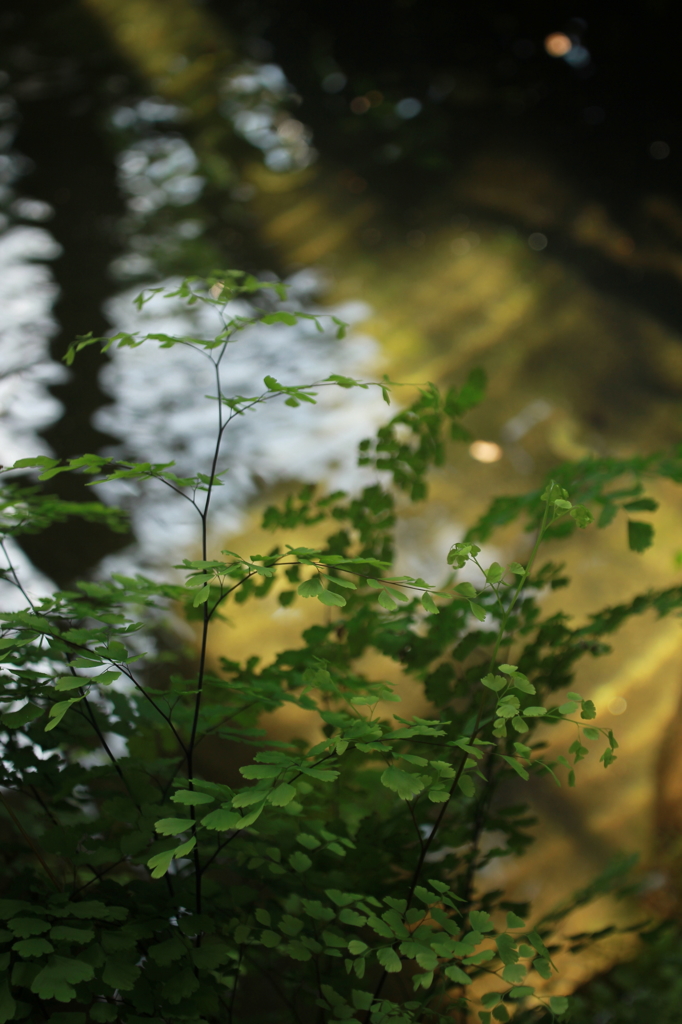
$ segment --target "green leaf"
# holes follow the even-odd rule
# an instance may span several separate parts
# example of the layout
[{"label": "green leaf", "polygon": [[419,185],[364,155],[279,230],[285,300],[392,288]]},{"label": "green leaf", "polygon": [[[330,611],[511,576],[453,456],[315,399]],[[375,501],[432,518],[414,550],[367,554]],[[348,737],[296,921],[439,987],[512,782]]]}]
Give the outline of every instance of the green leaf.
[{"label": "green leaf", "polygon": [[269,795],[268,800],[273,806],[280,807],[287,806],[293,799],[296,795],[296,790],[294,786],[285,782],[276,787]]},{"label": "green leaf", "polygon": [[387,973],[399,973],[402,969],[402,964],[400,958],[395,950],[391,947],[383,947],[378,949],[376,954],[379,962],[384,968]]},{"label": "green leaf", "polygon": [[471,984],[472,978],[468,975],[457,965],[452,965],[444,969],[444,975],[457,984],[466,985]]},{"label": "green leaf", "polygon": [[639,521],[630,520],[628,523],[628,541],[630,549],[637,552],[643,552],[653,544],[654,529],[651,524]]},{"label": "green leaf", "polygon": [[73,675],[58,678],[55,682],[54,690],[61,691],[69,691],[88,684],[92,681],[90,678],[84,678]]},{"label": "green leaf", "polygon": [[206,804],[213,802],[216,798],[208,794],[195,791],[185,790],[177,790],[171,797],[172,801],[183,805],[194,806]]},{"label": "green leaf", "polygon": [[500,755],[503,759],[522,779],[527,780],[529,779],[529,772],[513,758],[506,755]]},{"label": "green leaf", "polygon": [[176,835],[190,830],[195,822],[191,819],[170,818],[161,819],[155,823],[155,830],[161,834],[167,836]]},{"label": "green leaf", "polygon": [[594,703],[590,700],[581,700],[581,718],[585,720],[593,720],[596,716],[596,709]]},{"label": "green leaf", "polygon": [[585,506],[581,505],[577,505],[570,509],[569,515],[573,518],[579,528],[584,529],[593,522],[593,516]]},{"label": "green leaf", "polygon": [[191,950],[191,956],[193,962],[197,968],[205,970],[214,970],[222,964],[227,962],[230,957],[230,952],[229,948],[225,943],[204,943],[204,944]]},{"label": "green leaf", "polygon": [[55,941],[60,941],[77,942],[83,944],[90,942],[94,939],[94,930],[87,928],[76,928],[64,925],[55,925],[50,932],[50,938]]},{"label": "green leaf", "polygon": [[552,977],[552,971],[549,959],[544,957],[538,957],[533,962],[533,968],[540,974],[543,979],[548,980]]},{"label": "green leaf", "polygon": [[519,916],[512,911],[508,911],[507,916],[507,927],[511,929],[525,928],[525,921]]},{"label": "green leaf", "polygon": [[477,591],[471,583],[467,582],[463,582],[457,585],[456,585],[454,589],[465,598],[473,598],[477,597]]},{"label": "green leaf", "polygon": [[462,774],[457,783],[459,788],[464,795],[469,798],[473,797],[475,794],[475,787],[471,776],[467,774]]},{"label": "green leaf", "polygon": [[533,986],[514,986],[508,993],[509,998],[514,999],[522,999],[534,994],[535,990]]},{"label": "green leaf", "polygon": [[197,842],[196,837],[192,837],[187,841],[176,848],[173,852],[174,858],[179,859],[186,857],[193,849]]},{"label": "green leaf", "polygon": [[175,849],[164,851],[151,857],[147,862],[147,866],[152,870],[152,878],[159,878],[166,874],[170,866],[171,861],[175,858],[185,857],[193,849],[196,844],[196,837],[192,837],[186,842]]},{"label": "green leaf", "polygon": [[425,592],[422,594],[421,601],[422,605],[429,614],[439,614],[439,609],[429,592]]},{"label": "green leaf", "polygon": [[505,981],[511,984],[520,984],[525,978],[527,972],[526,967],[521,964],[508,964],[503,968],[502,976]]},{"label": "green leaf", "polygon": [[479,621],[484,621],[486,617],[486,610],[479,604],[469,600],[469,606],[472,613]]},{"label": "green leaf", "polygon": [[4,727],[13,728],[19,728],[33,721],[39,717],[44,713],[44,709],[38,707],[28,702],[25,706],[14,712],[7,712],[2,715],[0,719]]},{"label": "green leaf", "polygon": [[[356,1009],[369,1010],[374,1000],[373,993],[365,991],[352,990],[351,997],[353,1005]],[[408,1003],[406,1008],[419,1008],[417,1007],[410,1007]]]},{"label": "green leaf", "polygon": [[44,938],[40,937],[22,939],[14,943],[13,948],[21,957],[40,956],[54,952],[54,948],[51,942]]},{"label": "green leaf", "polygon": [[13,469],[28,468],[52,468],[59,465],[59,461],[45,456],[38,456],[17,460],[12,467]]},{"label": "green leaf", "polygon": [[567,998],[563,996],[551,996],[549,1000],[551,1011],[558,1016],[561,1016],[566,1013],[569,1007],[569,1002]]},{"label": "green leaf", "polygon": [[227,808],[218,808],[205,816],[201,821],[202,825],[209,829],[219,831],[226,831],[237,827],[241,817],[237,812]]},{"label": "green leaf", "polygon": [[502,691],[509,681],[500,676],[493,675],[492,673],[489,673],[481,679],[481,683],[488,688],[496,692]]},{"label": "green leaf", "polygon": [[301,851],[296,851],[289,856],[288,861],[293,870],[299,873],[302,873],[308,870],[312,865],[312,859]]},{"label": "green leaf", "polygon": [[[544,942],[535,929],[528,934],[527,939],[533,947],[541,956],[546,958],[551,961],[550,955]],[[537,962],[533,965],[537,967]]]},{"label": "green leaf", "polygon": [[304,598],[316,597],[323,592],[323,587],[319,577],[313,576],[312,578],[301,583],[297,588],[297,593]]},{"label": "green leaf", "polygon": [[140,967],[128,962],[120,961],[114,958],[108,957],[102,974],[102,981],[114,990],[129,991],[133,989],[141,971]]},{"label": "green leaf", "polygon": [[76,998],[76,991],[72,986],[92,979],[94,975],[94,969],[91,965],[80,960],[68,958],[58,955],[52,955],[46,966],[36,975],[31,984],[31,991],[44,1000],[55,999],[60,1002],[69,1002]]},{"label": "green leaf", "polygon": [[203,604],[208,602],[210,595],[210,584],[206,584],[200,588],[195,595],[192,602],[193,607],[196,608]]},{"label": "green leaf", "polygon": [[51,706],[49,713],[49,721],[44,730],[45,732],[53,730],[61,721],[71,706],[84,698],[82,696],[57,703]]},{"label": "green leaf", "polygon": [[14,1018],[16,1010],[16,1002],[12,996],[9,987],[6,977],[0,980],[0,1024],[4,1024]]},{"label": "green leaf", "polygon": [[543,707],[537,706],[529,707],[523,709],[523,715],[526,717],[541,717],[547,714],[547,709]]},{"label": "green leaf", "polygon": [[152,871],[152,878],[161,878],[168,870],[173,858],[173,850],[167,850],[155,855],[148,860],[147,865]]},{"label": "green leaf", "polygon": [[50,930],[50,923],[41,919],[30,917],[17,917],[9,921],[8,926],[15,935],[19,937],[26,938],[41,934]]},{"label": "green leaf", "polygon": [[357,590],[357,585],[353,582],[349,580],[345,579],[341,577],[334,577],[330,579],[334,584],[342,587],[348,589]]},{"label": "green leaf", "polygon": [[397,793],[400,798],[404,800],[408,800],[420,793],[424,788],[424,783],[419,776],[404,771],[393,766],[389,766],[381,775],[381,782],[384,786]]},{"label": "green leaf", "polygon": [[117,1020],[119,1016],[118,1007],[115,1005],[102,1002],[94,1002],[89,1010],[89,1016],[98,1024],[108,1024]]},{"label": "green leaf", "polygon": [[625,503],[622,507],[629,511],[655,511],[658,509],[659,505],[657,501],[648,497],[644,497]]},{"label": "green leaf", "polygon": [[378,596],[378,603],[387,610],[391,611],[395,610],[397,606],[395,601],[387,590],[382,590]]},{"label": "green leaf", "polygon": [[316,837],[307,833],[300,833],[296,836],[296,840],[307,849],[312,850],[320,848],[321,842]]},{"label": "green leaf", "polygon": [[251,764],[253,765],[244,766],[239,769],[241,774],[248,780],[263,780],[275,778],[281,774],[283,766],[280,764]]},{"label": "green leaf", "polygon": [[[321,589],[321,591],[316,595],[319,601],[326,606],[343,607],[347,604],[346,600],[343,596],[326,589]],[[381,604],[381,595],[379,601]]]},{"label": "green leaf", "polygon": [[509,564],[509,569],[513,574],[521,576],[526,576],[526,571],[521,564],[517,562],[513,562]]},{"label": "green leaf", "polygon": [[469,914],[469,920],[472,928],[476,931],[484,933],[494,930],[494,925],[490,914],[484,911],[471,911]]},{"label": "green leaf", "polygon": [[[262,323],[266,324],[281,323],[290,326],[294,326],[297,322],[296,314],[285,311],[278,311],[262,317]],[[272,389],[272,385],[268,382],[274,379],[266,376],[265,381],[266,385]],[[281,386],[279,386],[276,390],[281,390]]]},{"label": "green leaf", "polygon": [[485,572],[485,576],[487,581],[492,584],[498,583],[503,578],[505,571],[503,567],[498,562],[493,562]]},{"label": "green leaf", "polygon": [[148,952],[154,961],[162,966],[166,966],[185,955],[187,952],[187,948],[184,942],[177,936],[160,943],[150,946]]}]

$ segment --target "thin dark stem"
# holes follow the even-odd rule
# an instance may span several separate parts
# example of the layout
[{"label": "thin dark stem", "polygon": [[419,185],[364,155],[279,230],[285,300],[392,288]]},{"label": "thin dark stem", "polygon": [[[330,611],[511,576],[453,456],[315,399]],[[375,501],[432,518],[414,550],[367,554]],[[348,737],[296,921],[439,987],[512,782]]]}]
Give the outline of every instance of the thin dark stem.
[{"label": "thin dark stem", "polygon": [[[200,510],[202,551],[202,560],[207,561],[208,537],[208,516],[223,435],[227,424],[223,420],[221,395],[220,362],[226,349],[227,341],[217,361],[214,361],[218,415],[218,428],[203,510]],[[203,606],[203,618],[201,644],[197,680],[197,692],[195,697],[193,718],[190,736],[187,748],[187,771],[189,788],[193,789],[194,769],[194,757],[204,683],[208,635],[211,615],[206,601]],[[198,842],[194,846],[193,856],[195,872],[195,896],[196,912],[201,914],[202,900],[202,873]],[[193,833],[196,839],[196,810],[192,805],[190,814],[193,821]],[[232,1004],[229,1011],[232,1019]]]},{"label": "thin dark stem", "polygon": [[234,1016],[234,1010],[239,979],[239,974],[243,957],[243,945],[240,945],[239,950],[239,956],[235,976],[235,981],[232,989],[231,996],[228,1008],[228,1016],[229,1024],[233,1024]]},{"label": "thin dark stem", "polygon": [[29,605],[35,613],[35,607],[30,597],[22,584],[11,560],[6,548],[4,538],[0,543],[0,545],[7,561],[7,566],[13,577],[13,582]]},{"label": "thin dark stem", "polygon": [[[416,867],[415,867],[408,893],[406,911],[410,908],[426,857],[438,833],[465,767],[468,756],[465,751],[461,759],[450,788],[447,801],[443,803],[429,835],[422,844]],[[525,574],[520,578],[511,601],[500,624],[497,639],[490,659],[489,670],[494,668],[498,652],[511,614],[520,594],[524,582],[530,574],[546,528],[550,507],[549,497],[545,503],[543,517],[533,549],[527,565]],[[479,731],[487,700],[487,691],[480,702],[475,722],[469,737],[469,743],[475,739]],[[379,998],[387,977],[387,971],[383,970],[375,989],[373,1001]],[[365,1020],[369,1021],[370,1011],[368,1009]]]},{"label": "thin dark stem", "polygon": [[10,806],[0,792],[0,801],[23,838],[30,847],[58,892],[61,892],[62,887],[47,864],[39,849],[30,836],[26,831]]},{"label": "thin dark stem", "polygon": [[[525,579],[530,575],[546,526],[550,505],[547,499],[541,526],[527,566],[525,575],[520,578],[511,601],[499,628],[497,640],[490,658],[489,671],[494,668],[501,641],[505,633],[507,624],[520,593]],[[461,759],[450,789],[448,799],[442,806],[433,828],[423,847],[418,864],[415,870],[408,898],[408,909],[411,904],[425,858],[436,836],[465,767],[468,756],[465,752]],[[479,704],[476,719],[469,738],[470,743],[477,737],[486,704],[487,690]]]},{"label": "thin dark stem", "polygon": [[[288,1008],[297,1024],[301,1024],[300,1017],[294,1005],[276,983],[273,979],[272,972],[268,971],[263,973],[263,975],[283,1002]],[[251,962],[253,966],[260,970],[259,966],[252,957],[245,953],[244,958]]]},{"label": "thin dark stem", "polygon": [[206,729],[198,739],[195,744],[195,750],[202,741],[218,729],[222,728],[225,724],[236,717],[240,714],[248,710],[259,702],[254,700],[238,709],[231,714],[222,719],[219,723]]},{"label": "thin dark stem", "polygon": [[81,892],[89,886],[98,881],[106,874],[122,864],[127,862],[128,858],[127,857],[123,857],[100,872],[96,872],[92,866],[88,865],[93,874],[94,877],[73,890],[72,897]]},{"label": "thin dark stem", "polygon": [[54,815],[38,792],[34,785],[30,785],[29,788],[34,798],[40,805],[45,813],[49,818],[53,825],[58,826],[59,823]]},{"label": "thin dark stem", "polygon": [[179,746],[185,755],[187,754],[187,748],[172,721],[171,715],[164,712],[152,697],[151,697],[126,666],[116,664],[115,668],[128,677],[135,687],[163,719],[171,730]]},{"label": "thin dark stem", "polygon": [[141,809],[117,760],[110,748],[97,722],[92,708],[85,692],[81,686],[80,691],[83,697],[83,702],[86,709],[89,720],[97,736],[111,763],[126,789],[138,810]]}]

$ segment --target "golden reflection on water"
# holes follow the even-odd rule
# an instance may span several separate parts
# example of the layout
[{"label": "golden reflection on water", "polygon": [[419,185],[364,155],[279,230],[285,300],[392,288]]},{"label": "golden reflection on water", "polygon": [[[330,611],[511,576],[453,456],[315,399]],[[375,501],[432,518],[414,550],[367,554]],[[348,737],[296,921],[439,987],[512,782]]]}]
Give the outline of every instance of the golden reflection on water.
[{"label": "golden reflection on water", "polygon": [[[394,378],[457,384],[474,364],[486,367],[490,382],[488,400],[469,417],[475,436],[502,446],[505,457],[491,465],[472,460],[465,447],[454,448],[448,467],[433,474],[430,507],[420,515],[458,531],[474,520],[494,495],[528,489],[557,460],[651,451],[681,440],[682,338],[628,302],[600,293],[552,256],[551,231],[557,229],[614,264],[662,270],[682,278],[682,264],[672,245],[656,235],[642,248],[609,220],[605,210],[567,184],[556,170],[506,152],[490,151],[466,167],[438,197],[418,236],[401,237],[384,217],[379,196],[357,195],[339,170],[321,165],[296,174],[276,175],[254,165],[240,170],[257,188],[251,207],[258,233],[280,266],[317,265],[329,279],[328,302],[361,298],[374,310],[363,328],[381,342],[382,371]],[[606,773],[594,753],[579,765],[577,788],[556,790],[551,782],[533,783],[530,800],[541,819],[537,842],[523,859],[492,862],[480,884],[509,888],[517,898],[532,898],[541,913],[594,877],[614,852],[640,852],[646,869],[661,863],[671,876],[658,907],[667,913],[677,890],[676,844],[682,827],[682,762],[679,719],[681,646],[678,619],[656,621],[649,612],[613,637],[613,655],[580,664],[573,688],[596,701],[600,724],[614,726],[620,745],[618,761]],[[196,112],[211,109],[216,63],[201,53],[230,53],[229,41],[219,38],[201,8],[182,0],[84,0],[103,19],[123,50],[161,94],[177,100],[188,89]],[[561,607],[581,618],[605,605],[620,603],[651,587],[669,587],[681,580],[674,556],[681,546],[682,493],[661,482],[652,489],[661,499],[656,546],[641,556],[628,552],[623,521],[602,532],[592,529],[548,551],[549,557],[567,560],[573,586],[545,598],[546,611]],[[326,610],[309,602],[281,610],[273,596],[260,603],[230,609],[230,621],[214,633],[212,657],[244,658],[256,652],[266,662]],[[627,952],[627,939],[607,941],[587,954],[563,958],[561,984],[569,988]],[[565,928],[574,933],[641,915],[641,908],[604,899],[573,914]],[[362,667],[397,682],[405,711],[424,712],[424,698],[393,662],[377,658]],[[289,708],[264,722],[273,736],[317,735],[318,723]],[[682,233],[682,214],[660,197],[643,197],[641,217]],[[542,399],[548,412],[522,435],[508,441],[508,424]],[[523,557],[525,538],[509,528],[493,541],[504,558]],[[508,217],[551,238],[545,252],[533,252],[524,235],[503,226]],[[250,550],[258,535],[256,509],[251,524],[228,546]],[[564,727],[546,733],[551,752],[562,752],[572,738]],[[456,218],[469,203],[489,214],[464,229]],[[183,79],[165,72],[184,50],[189,53]],[[311,531],[292,540],[310,543]]]}]

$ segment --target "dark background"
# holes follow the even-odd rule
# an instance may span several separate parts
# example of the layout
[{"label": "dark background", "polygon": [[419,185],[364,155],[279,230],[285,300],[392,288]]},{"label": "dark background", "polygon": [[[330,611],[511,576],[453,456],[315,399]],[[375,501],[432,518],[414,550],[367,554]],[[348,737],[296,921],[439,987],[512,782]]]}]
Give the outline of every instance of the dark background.
[{"label": "dark background", "polygon": [[[663,2],[586,11],[565,4],[447,4],[425,0],[342,4],[269,0],[193,4],[214,21],[216,34],[186,41],[190,61],[214,53],[216,84],[206,77],[177,97],[186,114],[172,125],[111,126],[112,109],[157,93],[157,85],[121,46],[98,5],[54,0],[5,0],[0,15],[0,63],[4,71],[4,95],[16,104],[5,151],[15,154],[15,173],[6,207],[11,223],[23,220],[14,200],[21,195],[46,201],[55,211],[46,226],[63,248],[52,268],[61,291],[55,310],[61,329],[51,344],[57,359],[76,335],[107,330],[101,304],[121,286],[111,268],[116,256],[145,246],[153,265],[144,278],[229,264],[284,274],[291,269],[260,237],[257,220],[245,204],[229,197],[242,165],[261,156],[230,129],[216,102],[217,80],[232,60],[280,64],[296,92],[285,101],[311,132],[321,165],[339,170],[380,201],[383,249],[410,230],[426,229],[442,216],[453,181],[476,154],[500,155],[500,184],[504,190],[505,162],[514,156],[569,184],[574,195],[599,204],[636,246],[661,247],[668,258],[629,265],[577,240],[569,228],[571,209],[552,213],[552,252],[598,289],[641,307],[676,332],[682,320],[682,287],[674,266],[682,243],[681,218],[647,215],[642,201],[657,196],[672,210],[680,208],[680,68],[676,8]],[[134,140],[162,130],[185,136],[196,151],[208,181],[200,198],[189,207],[163,209],[146,218],[132,216],[117,182],[116,155]],[[79,363],[69,382],[54,388],[66,412],[44,435],[59,456],[99,448],[106,440],[91,425],[92,411],[105,400],[96,382],[100,358],[91,350]],[[534,220],[518,198],[504,205],[466,198],[458,204],[468,214],[528,231]],[[74,570],[59,557],[68,528],[27,544],[39,567],[63,582]],[[579,67],[547,55],[542,40],[560,30],[589,53]],[[111,540],[91,525],[82,536],[80,572],[97,563]],[[199,239],[167,242],[174,220],[191,216],[202,225]],[[420,100],[419,116],[401,121],[392,108],[404,96]],[[369,93],[383,100],[361,117],[351,111],[352,99]],[[330,94],[322,85],[331,73],[345,75],[345,88]],[[125,17],[144,25],[145,7],[128,0]],[[61,476],[58,487],[75,497],[80,485]],[[670,154],[656,160],[650,146],[664,142]],[[223,38],[229,39],[230,56],[220,56]]]}]

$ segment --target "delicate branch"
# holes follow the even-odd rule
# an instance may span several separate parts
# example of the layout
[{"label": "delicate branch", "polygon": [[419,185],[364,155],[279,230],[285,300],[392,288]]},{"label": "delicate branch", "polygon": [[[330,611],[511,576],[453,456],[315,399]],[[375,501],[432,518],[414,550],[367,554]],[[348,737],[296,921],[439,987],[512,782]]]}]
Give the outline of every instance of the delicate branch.
[{"label": "delicate branch", "polygon": [[30,847],[42,866],[50,880],[58,891],[62,892],[62,887],[49,867],[36,844],[24,828],[11,807],[0,791],[0,801],[23,838]]}]

